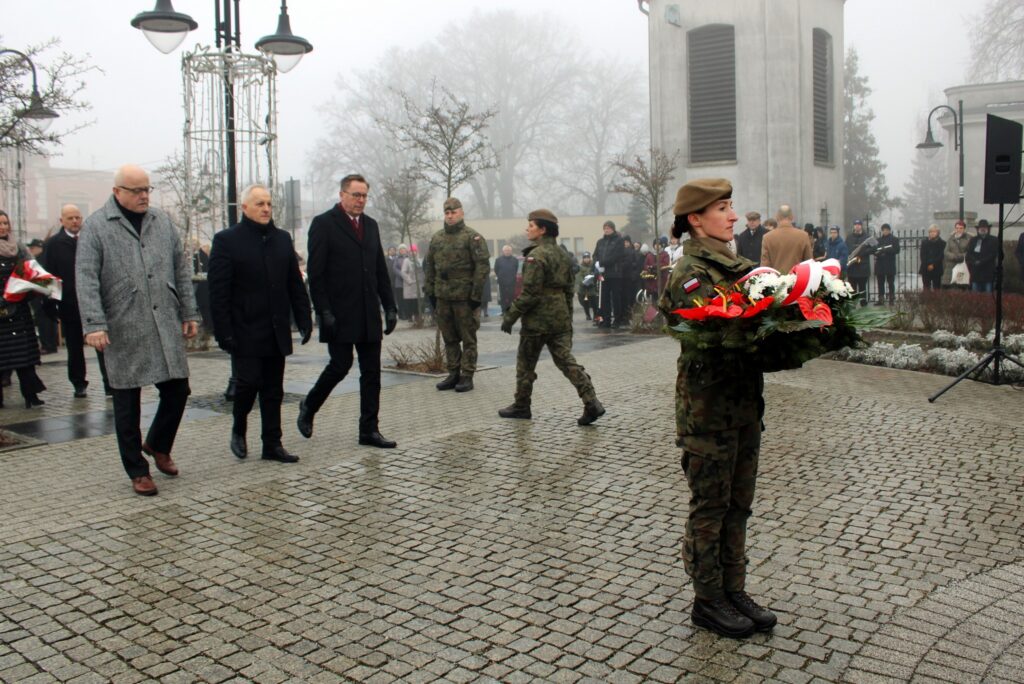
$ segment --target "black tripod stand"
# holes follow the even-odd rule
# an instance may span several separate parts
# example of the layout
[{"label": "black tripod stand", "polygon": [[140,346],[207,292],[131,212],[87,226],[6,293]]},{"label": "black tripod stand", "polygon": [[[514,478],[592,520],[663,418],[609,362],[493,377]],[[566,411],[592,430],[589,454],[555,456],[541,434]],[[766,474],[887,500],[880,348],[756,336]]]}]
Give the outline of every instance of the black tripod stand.
[{"label": "black tripod stand", "polygon": [[982,373],[988,366],[992,364],[992,384],[1001,385],[1000,365],[1003,360],[1009,361],[1024,369],[1024,363],[1007,353],[1001,345],[1002,311],[1002,283],[1004,250],[1003,239],[1004,217],[1004,203],[999,203],[998,243],[995,290],[996,304],[996,310],[993,345],[989,352],[974,366],[963,373],[948,385],[927,400],[932,403],[943,394],[969,376],[975,375],[974,379],[980,379]]}]

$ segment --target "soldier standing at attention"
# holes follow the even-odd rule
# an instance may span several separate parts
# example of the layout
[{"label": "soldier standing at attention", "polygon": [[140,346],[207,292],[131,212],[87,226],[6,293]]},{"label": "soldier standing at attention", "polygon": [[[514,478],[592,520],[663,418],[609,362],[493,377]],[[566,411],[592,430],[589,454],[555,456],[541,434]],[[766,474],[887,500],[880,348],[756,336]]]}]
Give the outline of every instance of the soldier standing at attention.
[{"label": "soldier standing at attention", "polygon": [[[740,638],[775,627],[776,615],[754,602],[744,590],[747,560],[745,552],[746,528],[754,495],[761,435],[763,377],[760,368],[717,360],[713,350],[696,362],[679,357],[676,390],[677,444],[683,447],[682,464],[691,492],[683,553],[686,572],[692,578],[695,596],[691,617],[693,623],[727,637]],[[693,306],[695,298],[713,299],[716,285],[728,289],[755,265],[749,260],[735,255],[728,246],[738,217],[731,204],[732,185],[725,179],[698,179],[681,186],[675,202],[673,236],[691,232],[659,304],[670,325],[680,322],[672,311]]]},{"label": "soldier standing at attention", "polygon": [[505,314],[501,327],[504,332],[511,334],[514,323],[521,317],[522,327],[517,359],[517,380],[514,403],[498,412],[502,418],[530,419],[532,387],[536,377],[535,368],[542,349],[547,346],[554,363],[573,384],[584,403],[584,413],[577,421],[579,425],[589,425],[606,412],[598,400],[590,377],[572,355],[572,305],[574,282],[570,256],[555,243],[558,233],[557,217],[547,209],[539,209],[530,213],[526,236],[533,244],[524,250],[523,289]]},{"label": "soldier standing at attention", "polygon": [[477,345],[476,334],[480,324],[480,308],[483,298],[484,284],[490,269],[488,248],[481,235],[464,223],[464,213],[460,200],[451,196],[444,203],[444,228],[432,237],[424,264],[425,282],[424,291],[430,302],[444,342],[448,376],[436,386],[438,390],[451,390],[466,392],[472,390],[477,358]]}]

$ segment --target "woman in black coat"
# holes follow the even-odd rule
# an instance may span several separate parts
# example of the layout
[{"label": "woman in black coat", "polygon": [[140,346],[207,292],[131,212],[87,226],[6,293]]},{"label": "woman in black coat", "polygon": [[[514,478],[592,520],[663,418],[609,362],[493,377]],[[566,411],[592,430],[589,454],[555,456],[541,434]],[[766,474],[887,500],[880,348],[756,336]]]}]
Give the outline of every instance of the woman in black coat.
[{"label": "woman in black coat", "polygon": [[[28,299],[13,304],[0,297],[0,371],[14,370],[17,374],[21,391],[27,409],[45,403],[37,394],[46,389],[34,370],[40,362],[40,352]],[[0,210],[0,293],[6,289],[7,281],[17,265],[30,258],[28,251],[18,245],[11,234],[11,223],[7,213]],[[0,407],[3,406],[2,388],[0,388]]]},{"label": "woman in black coat", "polygon": [[924,290],[940,290],[944,266],[944,253],[946,242],[941,239],[939,227],[933,224],[928,228],[928,237],[920,243],[920,264],[919,273],[922,278]]}]

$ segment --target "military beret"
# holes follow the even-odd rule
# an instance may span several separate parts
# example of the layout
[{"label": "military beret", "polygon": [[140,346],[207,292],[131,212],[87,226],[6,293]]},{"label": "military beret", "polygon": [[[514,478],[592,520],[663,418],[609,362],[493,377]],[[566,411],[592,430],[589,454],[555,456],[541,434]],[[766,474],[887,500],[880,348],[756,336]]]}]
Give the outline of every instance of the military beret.
[{"label": "military beret", "polygon": [[42,247],[44,246],[44,242],[40,239],[36,238],[29,242],[27,246],[30,247]]},{"label": "military beret", "polygon": [[461,202],[458,198],[450,197],[446,199],[443,205],[443,209],[446,211],[450,210],[454,210],[462,208]]},{"label": "military beret", "polygon": [[685,184],[678,190],[673,212],[677,216],[683,216],[703,210],[714,202],[722,199],[731,198],[732,190],[731,183],[725,178],[706,178],[693,180]]},{"label": "military beret", "polygon": [[532,221],[541,220],[547,221],[556,225],[558,225],[558,219],[549,209],[538,209],[531,212],[528,216],[528,220]]}]

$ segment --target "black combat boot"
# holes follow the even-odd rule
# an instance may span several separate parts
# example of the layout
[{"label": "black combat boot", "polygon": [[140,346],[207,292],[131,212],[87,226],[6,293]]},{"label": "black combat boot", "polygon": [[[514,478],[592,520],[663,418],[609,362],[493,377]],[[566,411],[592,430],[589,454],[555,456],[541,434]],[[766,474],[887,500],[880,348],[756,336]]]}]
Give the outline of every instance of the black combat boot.
[{"label": "black combat boot", "polygon": [[708,629],[720,635],[732,638],[746,638],[755,632],[755,625],[753,621],[739,612],[727,598],[723,597],[715,599],[695,599],[691,614],[691,619],[694,625]]},{"label": "black combat boot", "polygon": [[470,374],[462,374],[459,379],[458,382],[454,388],[455,392],[467,392],[474,389],[473,380],[473,376]]},{"label": "black combat boot", "polygon": [[769,631],[777,624],[777,616],[769,610],[759,605],[744,591],[726,593],[727,598],[738,611],[750,619],[754,624],[757,631]]},{"label": "black combat boot", "polygon": [[448,376],[443,380],[436,384],[436,388],[441,391],[454,389],[459,381],[459,371],[449,371]]},{"label": "black combat boot", "polygon": [[586,402],[584,406],[584,413],[577,421],[578,425],[583,426],[591,424],[606,412],[600,401],[596,399]]},{"label": "black combat boot", "polygon": [[513,404],[498,411],[498,415],[503,418],[524,419],[531,419],[532,417],[530,406],[521,406],[514,403]]}]

